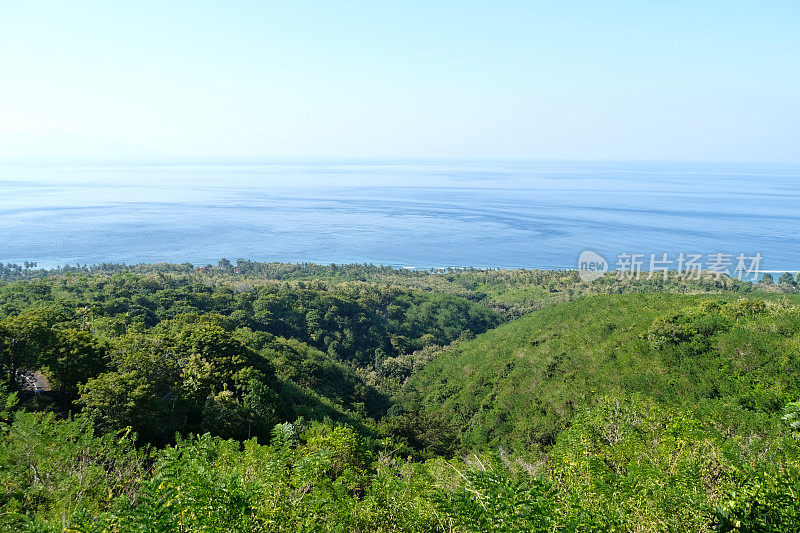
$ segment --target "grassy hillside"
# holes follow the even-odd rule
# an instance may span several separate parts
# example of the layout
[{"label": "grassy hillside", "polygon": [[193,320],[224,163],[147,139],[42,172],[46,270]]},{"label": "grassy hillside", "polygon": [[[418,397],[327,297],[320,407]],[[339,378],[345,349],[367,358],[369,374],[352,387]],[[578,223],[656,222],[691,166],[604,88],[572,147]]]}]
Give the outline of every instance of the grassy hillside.
[{"label": "grassy hillside", "polygon": [[559,432],[568,427],[575,412],[605,394],[640,395],[671,408],[692,408],[734,428],[742,423],[754,429],[768,423],[769,415],[779,412],[785,403],[800,398],[800,313],[791,304],[797,297],[763,295],[757,300],[739,300],[737,295],[628,294],[594,296],[568,303],[553,305],[483,334],[440,355],[412,377],[401,394],[401,400],[412,413],[421,410],[449,423],[464,449],[503,446],[521,455],[554,442]]}]

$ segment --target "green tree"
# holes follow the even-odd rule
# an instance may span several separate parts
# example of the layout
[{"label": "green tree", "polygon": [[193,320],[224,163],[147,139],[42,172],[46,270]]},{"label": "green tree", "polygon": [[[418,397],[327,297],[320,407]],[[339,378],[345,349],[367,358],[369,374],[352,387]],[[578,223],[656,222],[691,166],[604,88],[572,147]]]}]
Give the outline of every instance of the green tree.
[{"label": "green tree", "polygon": [[182,417],[171,408],[174,399],[169,391],[164,395],[155,390],[152,383],[143,379],[140,373],[129,371],[125,372],[108,372],[89,379],[85,384],[79,385],[80,396],[78,403],[83,405],[85,414],[104,432],[114,431],[120,428],[130,427],[146,442],[162,443],[171,439],[175,431],[180,429],[183,422]]},{"label": "green tree", "polygon": [[44,356],[41,362],[46,366],[47,370],[46,374],[53,389],[65,402],[70,403],[78,398],[78,385],[99,374],[105,370],[108,359],[108,345],[87,332],[74,329],[66,329],[57,333],[54,345]]},{"label": "green tree", "polygon": [[57,334],[53,327],[64,316],[55,307],[27,310],[16,316],[8,317],[0,321],[0,365],[11,384],[15,383],[21,369],[37,369],[42,363],[43,355],[49,351],[56,344]]}]

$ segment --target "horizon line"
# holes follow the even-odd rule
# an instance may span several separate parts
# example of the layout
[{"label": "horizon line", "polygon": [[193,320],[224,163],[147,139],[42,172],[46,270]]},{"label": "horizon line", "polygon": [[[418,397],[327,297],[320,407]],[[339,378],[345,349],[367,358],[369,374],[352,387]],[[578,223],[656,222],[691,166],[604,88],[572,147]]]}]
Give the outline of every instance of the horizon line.
[{"label": "horizon line", "polygon": [[657,163],[680,164],[741,164],[774,165],[800,165],[800,160],[772,160],[696,159],[589,157],[584,158],[574,157],[522,157],[488,156],[469,157],[459,156],[376,156],[340,155],[335,156],[321,155],[246,155],[237,156],[215,155],[191,155],[95,156],[21,156],[17,157],[0,156],[0,166],[20,164],[111,163],[208,163],[247,163],[262,162],[285,163],[308,162],[395,162],[402,163],[425,162],[502,162],[533,163],[537,162],[602,163]]}]

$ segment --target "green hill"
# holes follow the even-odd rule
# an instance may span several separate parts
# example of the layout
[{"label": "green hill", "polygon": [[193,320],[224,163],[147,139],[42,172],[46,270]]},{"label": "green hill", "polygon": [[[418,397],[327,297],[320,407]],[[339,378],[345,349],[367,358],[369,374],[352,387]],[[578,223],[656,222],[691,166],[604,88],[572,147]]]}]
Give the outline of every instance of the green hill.
[{"label": "green hill", "polygon": [[601,396],[612,393],[628,397],[639,395],[671,408],[687,408],[712,416],[738,432],[741,425],[756,430],[787,403],[800,397],[800,315],[787,296],[763,295],[760,299],[742,300],[732,294],[693,296],[662,294],[601,295],[551,306],[483,334],[440,355],[412,377],[400,396],[407,410],[449,422],[463,448],[504,447],[522,455],[555,442],[558,433],[568,427],[575,412]]}]

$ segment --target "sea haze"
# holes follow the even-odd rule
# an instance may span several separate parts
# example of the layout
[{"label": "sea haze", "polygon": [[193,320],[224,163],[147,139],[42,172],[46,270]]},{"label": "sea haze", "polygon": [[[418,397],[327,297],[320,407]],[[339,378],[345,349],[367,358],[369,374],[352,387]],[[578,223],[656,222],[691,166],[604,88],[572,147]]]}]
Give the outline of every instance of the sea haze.
[{"label": "sea haze", "polygon": [[0,262],[36,261],[41,266],[111,262],[167,262],[215,263],[219,258],[322,263],[370,263],[421,268],[457,266],[492,267],[575,268],[580,251],[590,249],[605,255],[613,268],[619,253],[663,254],[761,253],[763,270],[798,270],[800,261],[800,165],[577,162],[339,161],[176,162],[23,164],[6,162],[0,166]]}]

